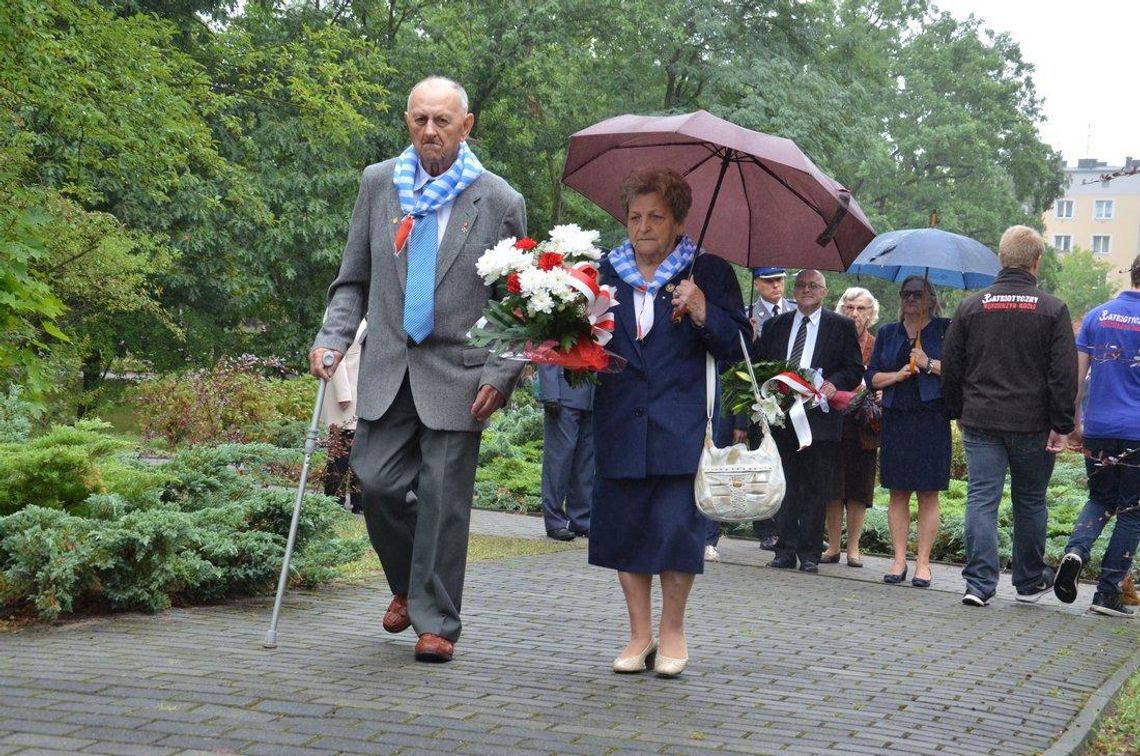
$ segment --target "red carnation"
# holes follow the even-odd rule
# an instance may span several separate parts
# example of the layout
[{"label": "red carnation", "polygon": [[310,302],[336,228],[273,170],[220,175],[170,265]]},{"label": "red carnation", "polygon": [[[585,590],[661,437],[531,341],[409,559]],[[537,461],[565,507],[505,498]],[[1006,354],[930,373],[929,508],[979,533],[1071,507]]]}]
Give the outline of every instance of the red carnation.
[{"label": "red carnation", "polygon": [[558,267],[562,266],[564,258],[561,254],[553,252],[546,252],[539,256],[537,263],[538,267],[544,271],[548,271]]},{"label": "red carnation", "polygon": [[519,275],[517,272],[511,272],[507,278],[507,289],[510,294],[520,294],[522,290]]},{"label": "red carnation", "polygon": [[533,239],[529,237],[524,237],[515,243],[515,248],[525,251],[531,250],[537,246],[537,242]]}]

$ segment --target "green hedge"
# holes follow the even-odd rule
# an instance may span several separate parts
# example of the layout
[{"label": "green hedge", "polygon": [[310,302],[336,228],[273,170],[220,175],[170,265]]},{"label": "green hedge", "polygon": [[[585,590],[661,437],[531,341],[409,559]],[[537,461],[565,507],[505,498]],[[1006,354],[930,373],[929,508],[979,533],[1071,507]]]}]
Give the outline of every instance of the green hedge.
[{"label": "green hedge", "polygon": [[[125,455],[121,443],[107,437],[98,424],[89,423],[53,431],[24,445],[6,445],[0,455],[0,503],[6,516],[0,517],[0,605],[12,610],[26,605],[47,621],[76,610],[159,610],[171,605],[203,602],[271,591],[280,568],[295,494],[288,490],[267,490],[262,483],[275,475],[275,466],[297,466],[301,453],[262,444],[197,447],[177,455],[160,469]],[[308,494],[302,512],[292,569],[293,580],[309,586],[335,577],[337,567],[357,559],[367,549],[364,540],[339,538],[340,527],[350,517],[333,498]]]}]

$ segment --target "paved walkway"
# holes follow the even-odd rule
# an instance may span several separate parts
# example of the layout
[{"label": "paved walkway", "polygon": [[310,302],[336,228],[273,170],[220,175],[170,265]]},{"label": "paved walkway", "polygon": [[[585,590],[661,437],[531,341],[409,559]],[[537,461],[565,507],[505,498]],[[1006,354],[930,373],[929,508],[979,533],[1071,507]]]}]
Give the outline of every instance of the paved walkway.
[{"label": "paved walkway", "polygon": [[[1092,592],[1086,585],[1076,607],[1062,607],[1051,600],[1025,607],[1003,597],[984,609],[962,607],[956,569],[939,569],[931,591],[879,583],[886,560],[868,559],[864,570],[824,565],[819,576],[759,568],[771,556],[749,541],[724,540],[722,563],[710,565],[695,587],[689,610],[690,668],[677,680],[611,674],[608,662],[624,644],[625,610],[613,573],[587,566],[584,549],[469,565],[463,635],[452,664],[437,666],[412,662],[413,635],[387,636],[377,626],[388,593],[380,586],[291,593],[283,613],[276,651],[261,648],[272,601],[261,599],[147,615],[125,615],[0,635],[0,754],[58,752],[143,753],[233,752],[246,754],[409,753],[532,753],[695,752],[715,749],[752,753],[893,753],[1024,754],[1073,749],[1111,693],[1139,662],[1140,622],[1115,621],[1082,613]],[[478,532],[542,536],[540,519],[478,511],[473,526]]]}]

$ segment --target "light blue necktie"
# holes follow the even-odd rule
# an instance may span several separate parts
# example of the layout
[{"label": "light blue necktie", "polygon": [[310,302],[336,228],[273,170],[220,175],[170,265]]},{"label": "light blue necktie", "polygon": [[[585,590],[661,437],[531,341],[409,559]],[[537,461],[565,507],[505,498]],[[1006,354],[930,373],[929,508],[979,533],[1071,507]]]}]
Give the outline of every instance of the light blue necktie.
[{"label": "light blue necktie", "polygon": [[409,241],[404,316],[405,331],[414,342],[421,343],[431,334],[434,326],[434,294],[438,241],[437,236],[438,232],[436,212],[432,211],[415,221]]}]

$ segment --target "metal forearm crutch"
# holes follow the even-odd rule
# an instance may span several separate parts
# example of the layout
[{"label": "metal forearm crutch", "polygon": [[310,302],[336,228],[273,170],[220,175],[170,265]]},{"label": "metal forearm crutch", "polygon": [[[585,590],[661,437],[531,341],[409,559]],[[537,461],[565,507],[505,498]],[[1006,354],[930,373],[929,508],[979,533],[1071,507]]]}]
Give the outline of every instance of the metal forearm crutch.
[{"label": "metal forearm crutch", "polygon": [[[319,384],[310,426],[308,431],[304,448],[304,459],[293,509],[291,522],[270,625],[263,642],[263,647],[269,649],[276,648],[276,631],[281,607],[288,580],[290,562],[294,548],[311,459],[315,451],[319,432],[319,424],[327,382],[321,377]],[[327,368],[332,366],[335,358],[332,352],[326,352],[322,359],[322,365]]]}]

